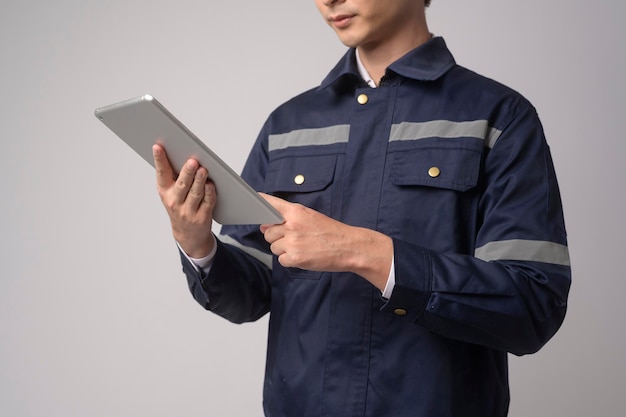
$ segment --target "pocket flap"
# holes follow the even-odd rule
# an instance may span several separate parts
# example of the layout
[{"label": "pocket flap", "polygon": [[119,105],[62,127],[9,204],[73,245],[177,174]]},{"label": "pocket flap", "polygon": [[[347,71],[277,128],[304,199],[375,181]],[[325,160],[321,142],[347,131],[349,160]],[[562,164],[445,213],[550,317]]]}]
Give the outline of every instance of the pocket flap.
[{"label": "pocket flap", "polygon": [[311,156],[286,157],[270,161],[265,182],[265,187],[267,192],[310,192],[323,190],[332,183],[334,175],[337,155],[315,155]]},{"label": "pocket flap", "polygon": [[393,162],[391,180],[394,185],[403,186],[424,186],[449,189],[460,191],[466,191],[476,186],[478,181],[481,161],[481,153],[470,149],[455,149],[447,147],[430,147],[426,148],[416,149],[396,153]]}]

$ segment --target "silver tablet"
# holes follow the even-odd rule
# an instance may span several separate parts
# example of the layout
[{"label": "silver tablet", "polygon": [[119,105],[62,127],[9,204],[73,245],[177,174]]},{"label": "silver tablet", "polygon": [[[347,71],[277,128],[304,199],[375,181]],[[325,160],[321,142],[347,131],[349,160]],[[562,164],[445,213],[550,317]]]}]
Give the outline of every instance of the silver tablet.
[{"label": "silver tablet", "polygon": [[218,196],[218,201],[213,214],[216,221],[222,225],[239,224],[276,224],[284,222],[282,216],[238,175],[152,96],[146,95],[96,109],[94,115],[149,163],[154,166],[152,147],[155,143],[163,146],[174,169],[178,172],[189,158],[193,157],[209,171],[210,178],[215,184]]}]

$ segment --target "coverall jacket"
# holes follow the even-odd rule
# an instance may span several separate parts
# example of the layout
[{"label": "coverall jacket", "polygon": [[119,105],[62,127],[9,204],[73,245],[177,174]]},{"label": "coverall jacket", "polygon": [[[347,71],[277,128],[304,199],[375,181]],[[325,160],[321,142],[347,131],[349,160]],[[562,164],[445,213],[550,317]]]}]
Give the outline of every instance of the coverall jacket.
[{"label": "coverall jacket", "polygon": [[263,409],[268,417],[453,417],[505,417],[509,402],[507,353],[522,355],[537,351],[554,335],[564,318],[570,281],[570,266],[561,202],[551,156],[535,108],[517,92],[456,64],[443,39],[437,36],[390,65],[378,89],[369,88],[358,74],[354,50],[349,50],[320,86],[287,101],[270,115],[252,149],[242,174],[253,188],[311,208],[344,223],[380,231],[393,239],[396,284],[389,300],[363,278],[349,273],[316,272],[282,267],[272,255],[257,225],[223,226],[217,252],[209,274],[198,272],[183,255],[183,265],[193,297],[204,307],[236,323],[253,321],[270,312]]}]

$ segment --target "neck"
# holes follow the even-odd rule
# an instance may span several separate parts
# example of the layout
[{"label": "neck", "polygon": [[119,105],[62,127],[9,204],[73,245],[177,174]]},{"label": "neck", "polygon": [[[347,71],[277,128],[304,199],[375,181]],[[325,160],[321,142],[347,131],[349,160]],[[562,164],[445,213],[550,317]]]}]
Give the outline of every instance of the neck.
[{"label": "neck", "polygon": [[361,45],[357,47],[361,61],[368,72],[377,85],[379,84],[381,79],[384,75],[388,66],[412,50],[426,42],[432,37],[426,25],[424,24],[421,30],[414,32],[402,39],[395,39],[374,45]]}]

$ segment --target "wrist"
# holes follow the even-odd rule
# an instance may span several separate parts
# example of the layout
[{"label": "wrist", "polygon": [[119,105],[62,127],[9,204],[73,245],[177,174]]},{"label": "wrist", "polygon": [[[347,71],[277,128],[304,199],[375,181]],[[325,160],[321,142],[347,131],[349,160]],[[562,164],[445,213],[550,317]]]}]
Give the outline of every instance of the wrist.
[{"label": "wrist", "polygon": [[358,249],[354,254],[352,262],[352,272],[356,273],[364,278],[381,291],[384,291],[388,281],[393,257],[393,242],[391,238],[379,232],[367,229],[362,229],[362,235],[359,239],[359,243],[353,247]]},{"label": "wrist", "polygon": [[214,254],[217,248],[216,245],[216,240],[213,234],[209,233],[208,237],[200,241],[196,240],[175,239],[181,249],[189,258],[196,259],[201,259],[206,258],[212,254]]}]

